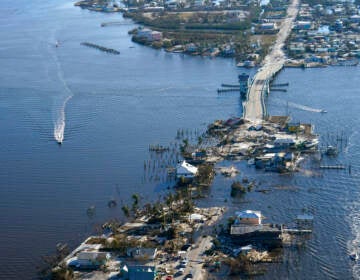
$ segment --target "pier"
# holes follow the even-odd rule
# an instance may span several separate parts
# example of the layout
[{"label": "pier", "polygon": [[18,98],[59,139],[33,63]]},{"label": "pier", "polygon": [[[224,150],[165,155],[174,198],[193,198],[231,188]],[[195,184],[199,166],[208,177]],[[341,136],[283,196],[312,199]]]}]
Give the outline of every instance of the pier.
[{"label": "pier", "polygon": [[219,93],[232,92],[239,92],[240,90],[239,86],[238,88],[233,88],[221,89],[217,89],[218,94]]},{"label": "pier", "polygon": [[81,45],[82,45],[93,48],[101,50],[101,51],[117,55],[121,54],[120,53],[120,52],[114,49],[109,48],[105,47],[95,44],[87,42],[82,42]]},{"label": "pier", "polygon": [[231,88],[235,88],[239,89],[240,85],[239,87],[239,83],[238,85],[226,84],[221,84],[222,87]]},{"label": "pier", "polygon": [[130,23],[129,22],[119,21],[115,21],[111,22],[105,22],[101,23],[101,25],[99,26],[104,27],[111,26],[126,25],[130,25]]},{"label": "pier", "polygon": [[292,24],[296,17],[298,10],[299,0],[293,0],[290,4],[287,10],[287,16],[282,23],[278,32],[275,44],[273,45],[269,54],[265,57],[263,65],[257,72],[253,78],[247,94],[247,100],[244,104],[243,114],[244,118],[252,121],[261,121],[267,114],[264,99],[265,95],[269,93],[270,89],[269,85],[279,71],[281,71],[284,66],[285,60],[285,55],[282,49],[286,39],[291,32]]},{"label": "pier", "polygon": [[273,84],[270,86],[275,87],[282,87],[289,86],[289,83],[281,83],[279,84]]},{"label": "pier", "polygon": [[346,166],[342,164],[339,164],[335,165],[320,165],[320,169],[346,169]]},{"label": "pier", "polygon": [[286,89],[274,88],[270,88],[270,91],[286,92],[288,91]]}]

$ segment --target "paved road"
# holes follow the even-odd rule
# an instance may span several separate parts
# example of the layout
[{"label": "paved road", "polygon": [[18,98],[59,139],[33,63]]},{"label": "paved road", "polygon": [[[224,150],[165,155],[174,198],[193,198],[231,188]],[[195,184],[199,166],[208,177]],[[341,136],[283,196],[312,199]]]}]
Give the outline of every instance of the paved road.
[{"label": "paved road", "polygon": [[209,236],[204,237],[200,236],[198,237],[201,241],[197,241],[198,246],[194,249],[190,251],[188,256],[190,268],[189,266],[189,272],[192,272],[193,276],[193,279],[200,280],[204,280],[204,272],[202,267],[203,265],[203,254],[206,250],[211,248],[212,246],[212,241],[211,243],[212,238]]},{"label": "paved road", "polygon": [[292,25],[295,19],[298,12],[299,0],[292,0],[288,8],[287,13],[287,17],[282,23],[278,32],[276,41],[272,48],[271,52],[265,57],[263,66],[260,68],[254,77],[254,79],[249,91],[248,98],[245,104],[244,109],[244,118],[255,122],[263,119],[265,111],[264,112],[265,108],[263,108],[263,96],[262,92],[267,86],[266,81],[271,78],[272,75],[281,70],[284,64],[285,60],[285,55],[282,48],[286,39],[289,35],[291,31]]}]

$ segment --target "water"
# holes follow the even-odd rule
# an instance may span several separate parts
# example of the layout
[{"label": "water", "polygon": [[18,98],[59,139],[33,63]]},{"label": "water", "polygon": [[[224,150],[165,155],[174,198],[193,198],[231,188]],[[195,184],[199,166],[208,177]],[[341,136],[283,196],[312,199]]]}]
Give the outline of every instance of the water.
[{"label": "water", "polygon": [[[267,193],[252,192],[247,194],[244,199],[236,199],[230,198],[230,185],[234,179],[229,179],[218,176],[212,188],[213,199],[218,205],[226,204],[232,212],[238,209],[250,209],[261,210],[266,218],[265,222],[280,223],[291,223],[298,214],[306,213],[314,215],[314,231],[304,247],[292,247],[284,249],[283,263],[272,265],[269,269],[269,273],[258,279],[360,279],[360,266],[349,259],[349,254],[359,251],[360,232],[359,173],[359,141],[358,134],[359,128],[357,108],[359,98],[356,81],[359,77],[360,73],[358,68],[332,68],[320,69],[284,69],[277,78],[276,83],[290,82],[287,93],[273,91],[267,99],[269,114],[274,115],[284,115],[288,112],[295,122],[300,121],[314,124],[316,133],[320,134],[321,145],[340,145],[336,138],[348,138],[348,142],[336,158],[324,157],[322,164],[351,164],[351,174],[346,170],[321,170],[315,159],[306,160],[303,164],[301,171],[290,175],[281,175],[257,170],[241,162],[235,164],[241,171],[239,179],[245,176],[260,183],[259,189],[269,190]],[[320,108],[327,110],[326,114],[321,113]]]},{"label": "water", "polygon": [[[41,256],[52,252],[58,242],[67,242],[74,246],[93,230],[98,223],[112,217],[121,217],[120,207],[109,209],[106,202],[115,198],[120,205],[128,202],[132,193],[140,193],[144,200],[156,198],[167,189],[162,183],[143,181],[143,160],[149,160],[148,144],[166,144],[174,140],[177,130],[193,128],[202,130],[213,120],[241,114],[241,105],[236,94],[217,95],[216,90],[221,83],[234,83],[241,69],[236,69],[234,61],[222,59],[207,59],[170,54],[133,44],[127,32],[135,26],[117,14],[100,14],[73,7],[70,1],[51,2],[42,0],[18,1],[2,0],[0,6],[0,72],[0,126],[1,130],[0,163],[0,239],[1,243],[0,264],[0,279],[31,279],[36,277],[36,268]],[[245,208],[260,209],[272,222],[288,222],[305,207],[315,214],[314,234],[305,247],[298,251],[286,250],[284,263],[272,266],[274,273],[263,278],[271,279],[274,274],[279,279],[348,279],[357,275],[359,268],[349,261],[347,254],[357,249],[360,241],[359,198],[359,155],[357,95],[358,68],[329,68],[325,69],[287,69],[279,75],[278,82],[290,82],[289,92],[285,93],[273,92],[269,98],[269,113],[284,114],[287,106],[294,119],[313,122],[324,143],[343,129],[349,137],[349,144],[344,152],[340,154],[338,161],[352,164],[352,175],[338,171],[316,171],[314,175],[309,169],[290,176],[283,176],[259,172],[238,163],[248,176],[262,181],[264,186],[275,188],[270,194],[251,193],[244,200],[230,200],[229,180],[217,177],[211,189],[212,202],[227,205],[234,209]],[[120,56],[111,55],[79,45],[84,40],[120,50]],[[100,28],[102,22],[124,20],[124,25]],[[96,206],[95,216],[91,219],[86,215],[86,208]],[[279,185],[292,186],[291,190],[276,190]],[[319,108],[327,110],[327,114],[318,113]],[[63,140],[61,147],[56,141]],[[61,44],[56,49],[56,40]]]},{"label": "water", "polygon": [[[135,26],[119,14],[100,14],[76,8],[68,1],[51,2],[42,0],[13,2],[5,0],[0,3],[0,65],[0,125],[1,129],[0,164],[0,238],[1,242],[0,265],[0,279],[30,279],[36,277],[36,267],[40,261],[40,256],[54,252],[57,242],[66,242],[74,246],[93,230],[98,223],[113,217],[121,217],[121,203],[127,203],[132,193],[140,193],[143,199],[155,199],[167,188],[158,182],[143,181],[143,161],[149,159],[148,144],[160,144],[165,145],[174,140],[177,130],[192,128],[204,129],[210,121],[241,113],[241,106],[237,94],[217,95],[216,89],[223,82],[230,83],[236,81],[239,71],[231,60],[195,58],[161,52],[134,44],[127,32]],[[120,50],[121,54],[117,56],[108,54],[80,45],[84,40]],[[104,28],[100,27],[101,22],[123,20],[125,25]],[[95,217],[90,220],[86,214],[86,209],[93,205],[97,208]],[[108,199],[115,199],[120,206],[112,210],[107,208]],[[57,145],[55,141],[63,141],[63,145]]]}]

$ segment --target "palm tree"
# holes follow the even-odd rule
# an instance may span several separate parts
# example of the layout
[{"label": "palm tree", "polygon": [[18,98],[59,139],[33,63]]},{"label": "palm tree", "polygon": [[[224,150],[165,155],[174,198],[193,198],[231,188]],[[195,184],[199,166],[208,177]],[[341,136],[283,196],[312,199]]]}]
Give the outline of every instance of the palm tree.
[{"label": "palm tree", "polygon": [[139,200],[139,195],[137,194],[133,194],[132,196],[133,202],[132,206],[132,210],[134,213],[135,214],[138,208]]},{"label": "palm tree", "polygon": [[130,216],[130,211],[128,206],[127,205],[123,205],[125,206],[121,206],[123,207],[121,208],[125,216],[129,218]]}]

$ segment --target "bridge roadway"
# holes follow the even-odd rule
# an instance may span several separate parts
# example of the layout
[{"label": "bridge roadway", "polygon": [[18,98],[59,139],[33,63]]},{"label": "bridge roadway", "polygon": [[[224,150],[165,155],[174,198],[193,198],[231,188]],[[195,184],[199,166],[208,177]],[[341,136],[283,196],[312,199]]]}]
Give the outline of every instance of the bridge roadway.
[{"label": "bridge roadway", "polygon": [[247,101],[244,104],[244,118],[256,122],[262,121],[266,114],[266,109],[264,99],[265,94],[269,89],[269,83],[276,74],[278,72],[282,69],[285,62],[285,55],[283,48],[286,39],[289,35],[291,31],[294,20],[295,21],[299,5],[299,0],[292,0],[287,10],[287,16],[282,22],[275,42],[270,52],[265,58],[263,64],[254,77],[251,85],[248,91]]}]

